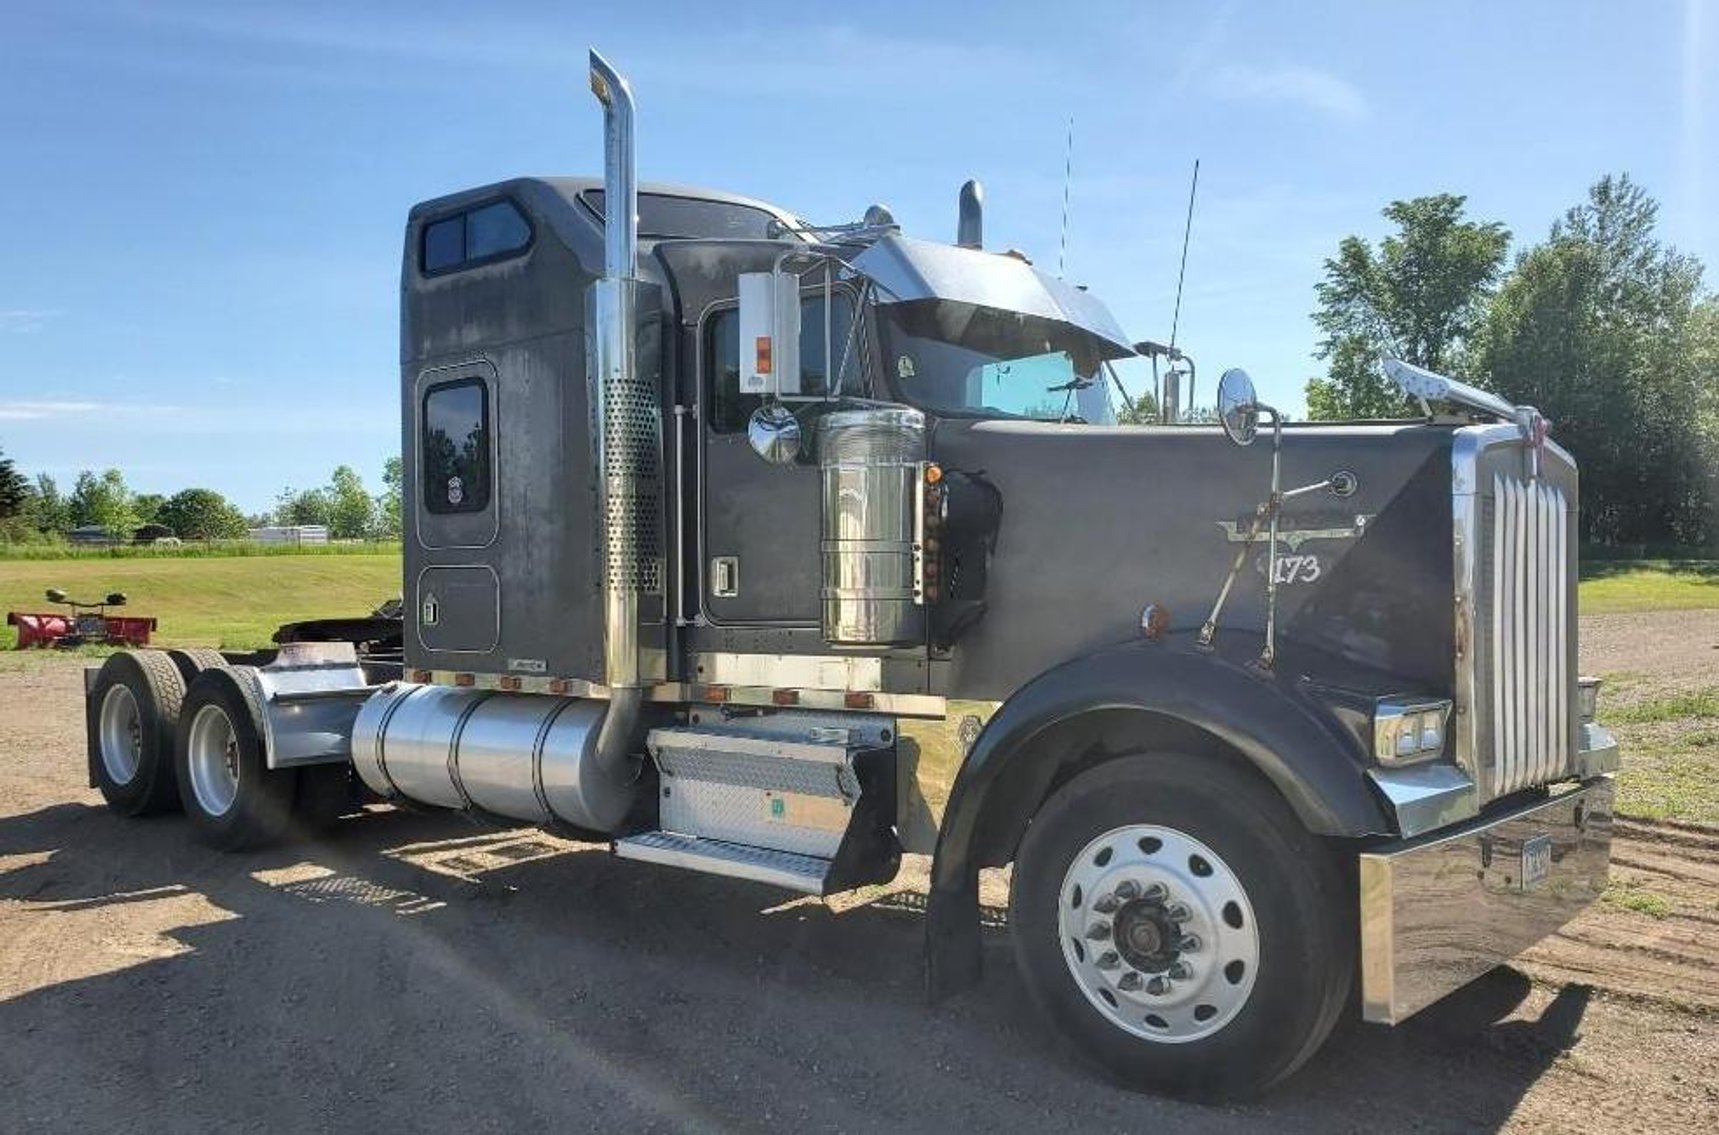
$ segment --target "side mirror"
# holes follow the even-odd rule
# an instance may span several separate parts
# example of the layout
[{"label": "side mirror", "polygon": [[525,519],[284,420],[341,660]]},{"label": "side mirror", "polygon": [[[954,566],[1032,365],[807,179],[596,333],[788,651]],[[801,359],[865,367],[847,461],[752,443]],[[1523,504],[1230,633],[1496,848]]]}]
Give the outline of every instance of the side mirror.
[{"label": "side mirror", "polygon": [[1231,441],[1240,446],[1250,445],[1257,434],[1259,415],[1256,391],[1250,376],[1241,368],[1233,368],[1224,372],[1219,381],[1217,395],[1217,408],[1220,424]]},{"label": "side mirror", "polygon": [[63,590],[56,588],[50,588],[45,591],[45,596],[48,601],[54,603],[65,603],[67,600],[67,595]]},{"label": "side mirror", "polygon": [[124,593],[118,592],[108,593],[104,600],[104,604],[112,606],[121,606],[125,605],[127,601],[127,597]]},{"label": "side mirror", "polygon": [[767,463],[782,465],[792,463],[801,450],[801,428],[797,417],[782,403],[771,403],[760,407],[752,415],[748,424],[748,439],[754,452]]}]

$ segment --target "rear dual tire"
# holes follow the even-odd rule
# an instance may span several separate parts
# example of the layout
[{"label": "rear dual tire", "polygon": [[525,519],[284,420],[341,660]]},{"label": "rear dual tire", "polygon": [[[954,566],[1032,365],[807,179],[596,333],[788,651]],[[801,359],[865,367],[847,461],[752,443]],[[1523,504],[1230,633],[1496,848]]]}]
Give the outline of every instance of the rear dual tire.
[{"label": "rear dual tire", "polygon": [[180,799],[198,840],[219,850],[238,851],[277,841],[289,828],[297,783],[297,769],[268,769],[262,725],[262,708],[251,689],[228,669],[208,669],[198,675],[185,693],[175,757]]},{"label": "rear dual tire", "polygon": [[92,710],[86,714],[92,777],[110,809],[123,817],[137,817],[176,810],[179,801],[173,758],[176,725],[186,691],[181,671],[165,651],[146,650],[116,652],[103,663],[90,694]]},{"label": "rear dual tire", "polygon": [[1201,1101],[1253,1096],[1288,1077],[1318,1049],[1342,1012],[1353,980],[1355,936],[1348,894],[1332,850],[1306,831],[1277,794],[1250,771],[1209,756],[1162,753],[1121,758],[1080,774],[1054,794],[1034,817],[1016,858],[1011,899],[1011,932],[1017,964],[1035,1004],[1079,1054],[1128,1086]]}]

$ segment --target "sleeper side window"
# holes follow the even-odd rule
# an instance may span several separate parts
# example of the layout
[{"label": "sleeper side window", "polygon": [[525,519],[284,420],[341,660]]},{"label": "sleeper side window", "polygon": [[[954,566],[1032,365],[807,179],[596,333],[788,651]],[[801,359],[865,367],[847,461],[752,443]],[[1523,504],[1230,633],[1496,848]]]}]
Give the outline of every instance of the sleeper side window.
[{"label": "sleeper side window", "polygon": [[[835,292],[830,308],[830,358],[825,357],[825,301],[821,292],[802,299],[800,349],[801,395],[784,399],[789,402],[821,399],[833,395],[861,393],[860,343],[853,333],[853,301],[849,293]],[[730,308],[718,312],[706,322],[704,347],[707,378],[711,395],[711,431],[721,434],[744,432],[752,413],[763,403],[762,395],[740,393],[739,310]],[[832,391],[829,380],[829,370],[840,368],[840,383]]]},{"label": "sleeper side window", "polygon": [[424,275],[435,275],[520,254],[530,246],[532,231],[529,221],[511,200],[502,199],[433,221],[422,227],[419,264]]},{"label": "sleeper side window", "polygon": [[477,377],[432,385],[423,396],[420,448],[421,489],[425,510],[437,514],[480,512],[488,507],[491,495],[490,426],[486,383]]}]

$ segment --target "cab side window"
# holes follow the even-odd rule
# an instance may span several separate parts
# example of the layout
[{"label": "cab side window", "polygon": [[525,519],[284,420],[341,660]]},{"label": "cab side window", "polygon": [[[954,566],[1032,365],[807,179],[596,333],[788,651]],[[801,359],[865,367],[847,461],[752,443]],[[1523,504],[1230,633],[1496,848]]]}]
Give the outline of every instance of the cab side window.
[{"label": "cab side window", "polygon": [[[861,395],[860,345],[853,331],[854,306],[850,295],[836,292],[830,308],[830,357],[826,360],[824,331],[825,303],[822,293],[802,300],[800,348],[802,400],[821,398],[834,394]],[[739,317],[737,309],[727,308],[706,320],[704,339],[705,372],[711,397],[710,428],[715,434],[744,433],[751,414],[763,403],[762,395],[740,393]],[[828,371],[840,369],[839,384],[832,391]]]}]

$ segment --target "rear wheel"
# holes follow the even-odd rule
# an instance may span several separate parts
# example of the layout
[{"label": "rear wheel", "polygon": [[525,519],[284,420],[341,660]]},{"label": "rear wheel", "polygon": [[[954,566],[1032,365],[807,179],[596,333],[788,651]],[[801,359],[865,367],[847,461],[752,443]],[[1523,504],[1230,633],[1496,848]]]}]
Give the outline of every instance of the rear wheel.
[{"label": "rear wheel", "polygon": [[1017,856],[1010,912],[1015,956],[1034,1001],[1083,1055],[1130,1085],[1190,1098],[1233,1098],[1253,1095],[1292,1074],[1324,1041],[1346,1001],[1353,975],[1354,937],[1340,872],[1329,848],[1305,831],[1276,793],[1247,770],[1212,757],[1155,753],[1113,761],[1080,775],[1057,791],[1034,818]]},{"label": "rear wheel", "polygon": [[180,673],[184,683],[187,687],[203,670],[215,668],[226,668],[228,663],[218,650],[205,648],[193,648],[189,649],[173,648],[166,651]]},{"label": "rear wheel", "polygon": [[111,810],[123,816],[133,817],[174,810],[178,804],[173,758],[175,729],[186,689],[178,671],[166,654],[159,651],[125,651],[110,656],[101,668],[90,695],[91,711],[87,714],[93,779]]},{"label": "rear wheel", "polygon": [[180,796],[199,840],[224,850],[236,850],[263,845],[278,839],[287,829],[295,792],[297,771],[268,769],[261,727],[261,709],[250,692],[228,669],[209,669],[200,674],[186,692],[176,753]]}]

